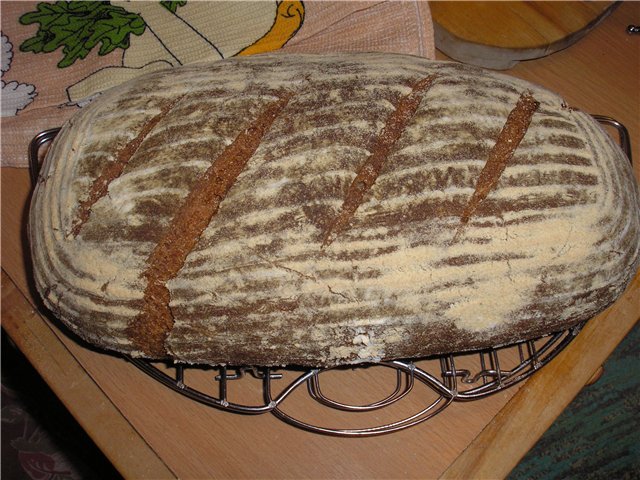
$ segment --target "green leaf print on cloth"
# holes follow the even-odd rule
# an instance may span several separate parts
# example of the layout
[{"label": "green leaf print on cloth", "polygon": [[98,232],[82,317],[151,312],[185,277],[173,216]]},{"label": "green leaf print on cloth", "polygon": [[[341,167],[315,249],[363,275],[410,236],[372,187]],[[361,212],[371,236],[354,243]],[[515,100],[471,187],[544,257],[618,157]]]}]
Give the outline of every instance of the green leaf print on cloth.
[{"label": "green leaf print on cloth", "polygon": [[[53,3],[42,2],[38,4],[37,11],[25,13],[19,20],[22,25],[37,23],[41,26],[35,36],[24,41],[20,46],[22,52],[47,53],[62,47],[64,56],[58,64],[59,69],[70,66],[78,59],[84,59],[94,47],[100,44],[98,55],[106,55],[118,48],[125,49],[129,47],[130,34],[141,35],[147,26],[141,16],[107,2],[99,1],[60,1]],[[187,1],[163,1],[159,3],[174,14],[179,6],[183,6]]]}]

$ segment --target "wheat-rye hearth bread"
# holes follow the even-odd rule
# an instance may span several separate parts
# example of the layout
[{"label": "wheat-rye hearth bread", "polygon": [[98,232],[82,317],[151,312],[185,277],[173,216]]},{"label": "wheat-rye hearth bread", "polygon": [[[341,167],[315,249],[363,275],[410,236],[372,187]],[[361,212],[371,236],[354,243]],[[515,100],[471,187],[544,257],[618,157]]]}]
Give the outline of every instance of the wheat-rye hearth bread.
[{"label": "wheat-rye hearth bread", "polygon": [[327,366],[414,357],[501,345],[564,329],[591,318],[616,300],[636,273],[639,264],[640,196],[630,165],[621,150],[588,114],[568,107],[558,95],[518,79],[464,65],[390,54],[288,55],[278,53],[189,66],[149,74],[103,93],[65,125],[48,153],[34,194],[30,216],[30,235],[36,285],[48,307],[79,336],[100,347],[134,356],[206,364]]}]

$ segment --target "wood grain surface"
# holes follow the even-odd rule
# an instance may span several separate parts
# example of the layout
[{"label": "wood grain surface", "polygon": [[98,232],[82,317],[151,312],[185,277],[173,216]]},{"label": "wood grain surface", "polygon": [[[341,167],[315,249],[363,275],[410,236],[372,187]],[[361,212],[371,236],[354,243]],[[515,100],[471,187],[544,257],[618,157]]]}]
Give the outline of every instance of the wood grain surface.
[{"label": "wood grain surface", "polygon": [[[173,474],[153,450],[149,449],[145,441],[106,396],[100,386],[95,382],[82,365],[57,337],[54,330],[32,306],[2,269],[2,307],[1,312],[3,325],[20,350],[28,353],[28,360],[35,365],[41,365],[38,371],[52,388],[54,392],[72,412],[81,405],[82,415],[75,415],[81,426],[89,431],[99,427],[103,434],[93,437],[115,467],[133,478],[173,478]],[[127,452],[122,451],[117,455],[110,455],[113,439],[126,442]],[[69,405],[69,401],[75,402]]]},{"label": "wood grain surface", "polygon": [[616,2],[523,2],[430,2],[434,24],[436,48],[455,59],[484,67],[501,69],[510,68],[520,61],[546,56],[570,46],[587,34],[616,7]]},{"label": "wood grain surface", "polygon": [[545,370],[545,375],[534,375],[527,383],[507,404],[466,450],[468,454],[460,456],[442,475],[442,479],[505,477],[514,466],[513,460],[522,456],[523,445],[529,450],[551,425],[559,412],[563,411],[575,396],[572,392],[579,391],[598,372],[599,367],[594,368],[592,357],[607,358],[616,346],[611,342],[601,341],[604,332],[608,337],[622,340],[632,327],[628,323],[620,322],[620,318],[638,318],[640,293],[640,276],[636,276],[633,284],[629,287],[620,301],[598,317],[598,321],[588,323],[569,348],[564,350]]},{"label": "wood grain surface", "polygon": [[[26,170],[2,169],[2,257],[3,279],[2,326],[114,465],[128,478],[435,478],[444,474],[446,478],[503,478],[575,395],[640,316],[639,277],[613,308],[590,322],[588,327],[562,355],[523,384],[480,401],[454,404],[421,426],[390,435],[361,439],[345,439],[312,434],[284,424],[271,415],[238,416],[200,405],[162,386],[123,359],[90,349],[56,324],[32,309],[37,303],[31,294],[24,218],[28,207],[29,181]],[[640,37],[625,34],[630,19],[640,18],[640,4],[631,1],[623,4],[580,42],[556,54],[534,61],[521,63],[508,73],[540,84],[561,94],[570,105],[592,113],[607,114],[623,122],[630,131],[633,149],[640,158],[640,81]],[[369,398],[384,389],[378,376],[365,374],[354,381]],[[338,395],[347,395],[346,390],[329,378],[325,387]],[[309,416],[324,422],[327,417],[309,408]],[[421,398],[410,398],[408,409],[421,405]],[[298,408],[304,414],[308,404],[303,403]],[[640,179],[638,161],[633,168]],[[251,395],[253,386],[240,393]]]}]

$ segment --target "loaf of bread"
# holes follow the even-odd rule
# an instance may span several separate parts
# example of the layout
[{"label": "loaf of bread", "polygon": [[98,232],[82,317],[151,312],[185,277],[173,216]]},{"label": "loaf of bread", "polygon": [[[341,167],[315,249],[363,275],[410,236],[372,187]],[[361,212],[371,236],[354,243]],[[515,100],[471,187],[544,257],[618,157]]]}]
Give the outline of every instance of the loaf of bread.
[{"label": "loaf of bread", "polygon": [[30,214],[30,235],[36,285],[47,307],[84,340],[103,348],[133,356],[202,364],[327,366],[426,356],[501,345],[561,330],[589,319],[614,302],[634,276],[640,261],[640,193],[629,162],[620,149],[589,115],[568,107],[560,97],[533,84],[470,66],[391,54],[285,55],[281,52],[155,72],[105,92],[66,124],[49,151],[35,191]]}]

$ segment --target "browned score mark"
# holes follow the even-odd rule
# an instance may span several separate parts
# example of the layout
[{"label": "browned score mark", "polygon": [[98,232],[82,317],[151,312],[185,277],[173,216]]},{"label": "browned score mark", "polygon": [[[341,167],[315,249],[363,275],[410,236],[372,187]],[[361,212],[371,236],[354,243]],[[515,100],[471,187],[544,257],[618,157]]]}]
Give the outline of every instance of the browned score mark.
[{"label": "browned score mark", "polygon": [[496,186],[501,176],[528,129],[533,115],[540,105],[530,93],[522,93],[515,107],[511,110],[494,146],[491,151],[476,183],[475,190],[460,217],[461,227],[467,224],[470,219],[486,197]]},{"label": "browned score mark", "polygon": [[147,282],[143,297],[143,306],[141,314],[128,326],[127,330],[135,345],[147,355],[158,358],[167,354],[164,343],[174,321],[169,305],[171,295],[165,283],[174,278],[183,266],[187,256],[193,249],[201,235],[218,210],[221,203],[259,146],[264,135],[290,100],[292,93],[285,93],[267,106],[253,123],[236,137],[214,161],[204,174],[200,176],[166,229],[165,233],[147,259],[147,268],[141,275]]},{"label": "browned score mark", "polygon": [[358,208],[362,203],[365,195],[372,187],[385,164],[394,145],[398,140],[417,110],[425,93],[432,85],[437,75],[432,75],[414,82],[410,93],[400,99],[394,111],[388,116],[382,131],[375,139],[371,154],[358,171],[348,190],[339,214],[329,225],[324,234],[322,246],[323,248],[331,244],[337,235],[345,229]]},{"label": "browned score mark", "polygon": [[91,210],[94,204],[103,197],[107,195],[109,186],[113,180],[117,179],[122,173],[124,169],[145,139],[158,124],[178,103],[185,96],[183,95],[168,103],[162,107],[160,112],[144,124],[138,135],[117,152],[115,160],[106,166],[100,175],[93,181],[86,199],[80,202],[77,213],[70,232],[73,237],[76,237],[80,232],[83,226],[89,219],[91,214]]}]

